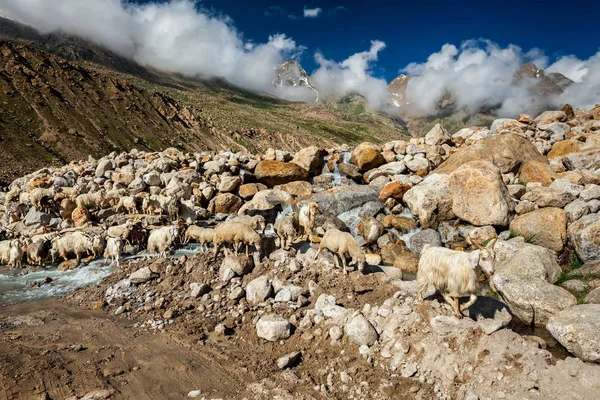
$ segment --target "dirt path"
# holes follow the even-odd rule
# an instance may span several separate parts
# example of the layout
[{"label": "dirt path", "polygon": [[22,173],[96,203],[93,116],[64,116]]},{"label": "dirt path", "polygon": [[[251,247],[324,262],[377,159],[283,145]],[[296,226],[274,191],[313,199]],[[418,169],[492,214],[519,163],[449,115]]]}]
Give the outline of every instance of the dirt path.
[{"label": "dirt path", "polygon": [[166,333],[155,334],[138,332],[132,324],[109,316],[104,312],[89,310],[77,310],[59,299],[23,304],[0,308],[0,399],[64,399],[74,395],[79,397],[96,389],[106,388],[115,391],[115,398],[132,399],[164,399],[185,398],[189,391],[201,388],[203,394],[212,397],[237,398],[236,393],[244,388],[245,375],[240,375],[234,362],[226,355],[201,344],[194,345],[180,340]]}]

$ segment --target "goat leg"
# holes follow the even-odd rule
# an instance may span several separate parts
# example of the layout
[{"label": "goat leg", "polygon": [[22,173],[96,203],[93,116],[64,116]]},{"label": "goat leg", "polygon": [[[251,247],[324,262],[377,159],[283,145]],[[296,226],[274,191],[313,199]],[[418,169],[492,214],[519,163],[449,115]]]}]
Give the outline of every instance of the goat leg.
[{"label": "goat leg", "polygon": [[467,309],[475,303],[477,299],[477,297],[475,294],[471,294],[470,296],[470,300],[466,303],[461,305],[460,307],[460,311],[463,311]]}]

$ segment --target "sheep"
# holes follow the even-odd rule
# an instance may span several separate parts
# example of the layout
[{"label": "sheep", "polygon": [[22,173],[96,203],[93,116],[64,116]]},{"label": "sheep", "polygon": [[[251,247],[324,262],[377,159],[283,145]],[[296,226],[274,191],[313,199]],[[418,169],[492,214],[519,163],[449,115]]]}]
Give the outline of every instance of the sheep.
[{"label": "sheep", "polygon": [[301,234],[301,240],[306,240],[313,241],[313,232],[315,225],[315,220],[318,210],[318,205],[315,203],[309,203],[302,206],[298,212],[298,223],[300,228]]},{"label": "sheep", "polygon": [[117,237],[108,237],[106,248],[104,252],[104,258],[110,258],[111,264],[116,261],[117,267],[120,267],[120,255],[122,251],[123,246],[123,242],[121,238]]},{"label": "sheep", "polygon": [[238,254],[240,244],[246,244],[246,255],[248,255],[249,245],[254,245],[259,254],[261,251],[261,238],[259,234],[246,224],[236,222],[226,221],[217,226],[215,230],[213,242],[214,246],[214,255],[216,255],[222,243],[233,244],[235,253]]},{"label": "sheep", "polygon": [[204,251],[206,245],[206,251],[208,248],[208,243],[213,242],[214,238],[215,230],[211,228],[204,228],[192,225],[187,230],[185,234],[185,243],[188,243],[190,239],[196,240],[200,245],[200,250]]},{"label": "sheep", "polygon": [[24,254],[23,245],[19,239],[13,239],[10,244],[9,256],[8,265],[14,268],[22,268],[22,261]]},{"label": "sheep", "polygon": [[274,225],[274,229],[279,239],[280,248],[287,250],[289,249],[289,247],[297,237],[297,222],[297,214],[293,212],[285,216],[276,221]]},{"label": "sheep", "polygon": [[81,208],[85,208],[89,210],[93,210],[102,208],[105,203],[106,198],[105,197],[105,192],[103,188],[97,192],[81,194],[77,196],[76,201],[77,206]]},{"label": "sheep", "polygon": [[43,266],[45,262],[49,255],[51,241],[45,240],[34,240],[30,243],[27,246],[26,252],[28,264],[33,265]]},{"label": "sheep", "polygon": [[[346,267],[346,256],[350,256],[351,260],[350,264],[356,264],[358,269],[362,273],[364,273],[366,265],[366,261],[365,256],[360,248],[351,234],[333,228],[328,230],[323,237],[319,245],[319,249],[314,258],[316,260],[323,249],[326,248],[333,253],[338,255],[341,260],[344,274],[348,274]],[[336,265],[339,265],[336,258]]]},{"label": "sheep", "polygon": [[136,214],[137,212],[137,208],[136,197],[134,196],[125,196],[120,198],[116,208],[118,212],[125,211],[130,214]]},{"label": "sheep", "polygon": [[158,212],[161,217],[164,213],[169,214],[169,205],[172,201],[172,198],[168,196],[158,195],[153,195],[144,197],[142,209],[145,214],[155,214]]},{"label": "sheep", "polygon": [[119,238],[126,241],[130,245],[130,239],[129,241],[134,224],[132,220],[126,220],[125,224],[113,226],[109,227],[106,232],[108,237]]},{"label": "sheep", "polygon": [[10,258],[11,240],[3,240],[5,241],[0,241],[0,264],[4,265],[8,264]]},{"label": "sheep", "polygon": [[30,192],[29,196],[29,200],[34,207],[41,210],[47,211],[49,207],[47,202],[49,198],[53,200],[57,192],[55,188],[46,189],[42,188],[35,188]]},{"label": "sheep", "polygon": [[240,215],[242,216],[237,216],[227,221],[243,223],[255,230],[260,230],[263,234],[266,227],[266,222],[265,218],[261,215],[250,216],[248,215]]},{"label": "sheep", "polygon": [[[495,239],[485,248],[478,246],[478,250],[469,253],[447,249],[442,247],[436,247],[426,244],[422,249],[418,267],[417,276],[418,298],[422,302],[424,292],[430,284],[439,290],[445,300],[452,308],[457,318],[462,318],[462,312],[474,304],[477,299],[476,291],[478,286],[479,276],[481,269],[490,276],[494,273],[494,255],[493,247],[496,241]],[[459,299],[463,296],[470,296],[469,301],[459,307]]]},{"label": "sheep", "polygon": [[165,257],[167,256],[167,250],[171,247],[178,235],[178,226],[174,225],[154,229],[150,234],[148,240],[147,249],[149,253],[158,254]]}]

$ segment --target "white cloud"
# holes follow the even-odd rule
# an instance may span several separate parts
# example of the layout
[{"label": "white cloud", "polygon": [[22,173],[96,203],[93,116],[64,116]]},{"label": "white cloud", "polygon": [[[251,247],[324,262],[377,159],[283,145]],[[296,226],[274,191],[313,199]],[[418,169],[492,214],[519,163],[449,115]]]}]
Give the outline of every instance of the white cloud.
[{"label": "white cloud", "polygon": [[305,18],[315,18],[319,16],[321,14],[322,10],[322,9],[318,7],[310,9],[305,7],[304,6],[303,12],[304,10],[304,14],[303,14]]},{"label": "white cloud", "polygon": [[164,3],[152,3],[136,5],[118,0],[0,0],[0,8],[4,9],[9,17],[32,26],[45,33],[59,30],[89,39],[121,55],[132,58],[139,63],[192,76],[223,77],[235,84],[253,90],[274,92],[271,84],[273,71],[280,63],[299,54],[305,49],[283,34],[272,34],[265,43],[253,43],[244,40],[229,18],[215,15],[198,9],[193,0],[174,0]]},{"label": "white cloud", "polygon": [[378,59],[378,54],[385,46],[384,42],[375,40],[371,42],[371,46],[368,51],[360,52],[353,55],[341,62],[337,62],[327,59],[320,53],[315,53],[315,60],[319,64],[319,68],[312,74],[311,78],[315,83],[321,93],[325,96],[333,94],[346,94],[352,92],[357,92],[366,97],[372,107],[377,108],[382,108],[386,106],[389,99],[386,80],[373,77],[371,68]]},{"label": "white cloud", "polygon": [[473,113],[488,107],[499,107],[498,114],[505,116],[514,116],[522,112],[534,112],[543,107],[558,106],[567,101],[575,106],[588,107],[600,98],[600,53],[586,61],[579,60],[572,56],[563,57],[547,68],[546,72],[560,72],[580,84],[571,85],[563,94],[552,98],[536,96],[530,89],[539,82],[533,79],[515,80],[515,74],[524,62],[533,62],[540,68],[544,68],[548,62],[548,58],[539,48],[525,52],[517,46],[509,45],[504,48],[488,40],[469,40],[462,43],[460,47],[450,44],[445,44],[440,51],[430,55],[425,63],[410,63],[401,71],[415,76],[408,83],[406,97],[411,104],[410,108],[413,112],[429,114],[435,113],[440,97],[448,92],[452,94],[458,107],[464,107]]}]

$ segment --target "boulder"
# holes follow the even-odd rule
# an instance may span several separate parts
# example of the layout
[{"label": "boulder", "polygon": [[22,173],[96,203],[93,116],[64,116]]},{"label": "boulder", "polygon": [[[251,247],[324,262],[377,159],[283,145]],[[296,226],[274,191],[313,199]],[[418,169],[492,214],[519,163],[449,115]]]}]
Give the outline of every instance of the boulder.
[{"label": "boulder", "polygon": [[389,183],[385,186],[384,186],[379,195],[379,201],[384,203],[387,199],[392,198],[397,201],[402,201],[404,195],[411,187],[410,185],[394,181]]},{"label": "boulder", "polygon": [[51,217],[47,214],[42,212],[35,207],[31,207],[27,213],[23,221],[24,225],[27,226],[35,225],[37,224],[45,226],[49,224]]},{"label": "boulder", "polygon": [[271,283],[266,276],[263,275],[249,282],[246,287],[246,298],[249,304],[253,305],[257,305],[263,302],[267,299],[273,295],[273,288]]},{"label": "boulder", "polygon": [[507,226],[509,213],[515,208],[507,188],[503,182],[500,171],[491,161],[471,161],[452,172],[449,178],[449,189],[452,199],[452,210],[456,216],[477,226],[490,225]]},{"label": "boulder", "polygon": [[338,163],[338,168],[339,172],[342,176],[352,180],[355,182],[362,182],[363,178],[363,176],[358,169],[357,165],[346,163],[340,163],[339,165]]},{"label": "boulder", "polygon": [[600,304],[582,304],[562,311],[551,317],[547,323],[546,328],[552,335],[557,340],[572,353],[582,360],[588,362],[600,363]]},{"label": "boulder", "polygon": [[552,251],[544,247],[526,243],[514,239],[509,241],[497,241],[494,247],[495,255],[495,271],[498,273],[508,273],[519,276],[525,279],[530,277],[535,278],[542,279],[550,283],[555,283],[562,274],[562,270],[556,260],[556,254]]},{"label": "boulder", "polygon": [[153,272],[152,272],[150,268],[148,267],[143,267],[130,274],[129,278],[128,279],[130,282],[138,284],[147,282],[148,281],[157,277],[159,275]]},{"label": "boulder", "polygon": [[330,295],[323,293],[318,297],[314,308],[315,312],[326,317],[341,321],[346,317],[349,311],[345,308],[336,304],[336,296]]},{"label": "boulder", "polygon": [[552,179],[554,174],[549,165],[549,164],[538,161],[525,161],[521,166],[519,173],[519,180],[525,183],[536,182],[540,182],[544,186],[548,186],[552,183]]},{"label": "boulder", "polygon": [[559,141],[553,144],[552,149],[548,152],[547,156],[550,160],[552,158],[561,157],[573,153],[579,152],[581,148],[580,142],[576,140],[571,139],[569,140],[565,140]]},{"label": "boulder", "polygon": [[324,159],[327,154],[327,151],[321,148],[315,146],[311,146],[301,150],[296,153],[291,162],[301,167],[307,171],[311,175],[316,175],[320,173],[323,167],[324,163]]},{"label": "boulder", "polygon": [[232,192],[236,190],[241,185],[242,181],[242,179],[238,176],[222,176],[219,184],[218,189],[221,192]]},{"label": "boulder", "polygon": [[357,312],[352,318],[351,316],[345,326],[345,333],[349,338],[350,340],[359,345],[363,345],[372,346],[377,341],[378,337],[377,332],[373,326],[361,313]]},{"label": "boulder", "polygon": [[589,292],[586,296],[584,302],[587,304],[599,304],[600,306],[600,287],[597,287]]},{"label": "boulder", "polygon": [[273,314],[269,314],[261,316],[256,325],[257,336],[266,340],[273,342],[286,339],[291,336],[292,326],[288,321],[280,316]]},{"label": "boulder", "polygon": [[88,211],[85,207],[76,207],[73,211],[71,215],[72,220],[73,218],[74,225],[78,227],[87,224],[91,219],[90,215]]},{"label": "boulder", "polygon": [[360,186],[342,186],[333,188],[313,195],[310,199],[310,201],[317,203],[320,213],[327,215],[331,215],[336,216],[361,206],[368,202],[377,201],[380,191],[380,189],[374,187],[362,185]]},{"label": "boulder", "polygon": [[273,187],[277,185],[282,185],[294,181],[307,181],[309,178],[309,174],[307,170],[293,163],[288,163],[277,161],[267,160],[259,163],[255,169],[255,175],[259,182],[263,183],[268,187]]},{"label": "boulder", "polygon": [[567,154],[563,159],[563,164],[570,170],[595,170],[600,169],[600,148],[596,147],[596,148],[589,149],[582,151],[574,153]]},{"label": "boulder", "polygon": [[104,176],[107,171],[114,170],[115,166],[113,160],[109,159],[101,159],[98,163],[98,164],[95,171],[95,176],[98,178],[104,177]]},{"label": "boulder", "polygon": [[221,264],[219,272],[221,277],[223,277],[226,270],[232,270],[236,276],[242,276],[248,273],[252,270],[254,266],[253,262],[253,258],[245,255],[241,255],[229,254],[224,259]]},{"label": "boulder", "polygon": [[500,296],[505,303],[509,306],[512,313],[523,322],[527,324],[545,325],[552,316],[577,304],[576,298],[566,290],[558,286],[553,285],[542,279],[534,277],[529,277],[525,278],[516,274],[510,273],[495,273],[492,278],[492,287]]},{"label": "boulder", "polygon": [[534,119],[535,123],[539,125],[551,123],[556,122],[563,122],[567,120],[567,114],[563,111],[544,111],[538,116]]},{"label": "boulder", "polygon": [[511,133],[514,134],[521,134],[525,132],[528,127],[526,124],[522,123],[517,120],[508,118],[500,118],[493,121],[490,129],[491,131],[491,135],[502,135]]},{"label": "boulder", "polygon": [[419,256],[416,254],[409,251],[404,251],[397,256],[393,263],[394,267],[399,269],[404,273],[416,274],[418,270]]},{"label": "boulder", "polygon": [[600,213],[595,213],[584,216],[572,224],[568,228],[568,237],[580,259],[585,262],[600,259]]},{"label": "boulder", "polygon": [[546,207],[516,217],[510,224],[510,230],[516,234],[531,240],[534,244],[542,246],[552,250],[558,253],[561,253],[566,243],[567,235],[566,229],[567,225],[567,216],[563,209],[552,207]]},{"label": "boulder", "polygon": [[566,214],[568,223],[572,223],[576,221],[585,215],[589,214],[591,210],[589,204],[584,201],[580,199],[578,199],[565,206],[564,210]]},{"label": "boulder", "polygon": [[452,198],[449,191],[449,176],[444,174],[431,174],[421,182],[413,187],[405,193],[403,200],[407,205],[414,216],[418,217],[420,223],[423,228],[435,227],[442,221],[454,218],[454,214],[452,210]]},{"label": "boulder", "polygon": [[449,174],[467,162],[478,160],[487,160],[492,162],[499,168],[502,173],[507,173],[516,170],[524,161],[538,161],[547,164],[547,160],[528,139],[513,133],[498,135],[485,138],[470,146],[460,149],[452,155],[433,172],[443,174]]},{"label": "boulder", "polygon": [[412,219],[407,217],[396,215],[387,215],[383,218],[382,223],[386,229],[392,228],[396,229],[402,233],[406,233],[411,231],[417,228],[417,223]]},{"label": "boulder", "polygon": [[364,172],[378,167],[385,163],[385,159],[381,153],[382,150],[380,146],[368,142],[364,142],[355,147],[351,155],[351,159],[352,163],[356,165],[360,171]]},{"label": "boulder", "polygon": [[295,181],[277,187],[275,188],[286,192],[295,197],[303,199],[309,198],[312,194],[312,186],[309,182],[303,181]]},{"label": "boulder", "polygon": [[213,214],[217,214],[221,213],[228,214],[236,214],[241,207],[243,203],[242,199],[235,195],[231,193],[223,193],[214,197],[210,202],[208,208],[209,212]]},{"label": "boulder", "polygon": [[366,243],[371,244],[376,243],[379,238],[383,233],[385,229],[383,223],[372,217],[368,217],[359,223],[358,230],[361,236],[365,239]]},{"label": "boulder", "polygon": [[564,208],[569,203],[575,199],[574,195],[562,189],[555,187],[534,186],[534,184],[527,185],[527,191],[521,198],[522,201],[526,200],[536,204],[539,207],[551,207]]},{"label": "boulder", "polygon": [[600,185],[592,184],[588,185],[586,185],[585,189],[582,190],[579,195],[581,199],[587,202],[588,202],[595,199],[600,199]]},{"label": "boulder", "polygon": [[441,237],[437,230],[432,229],[428,228],[418,232],[411,236],[409,242],[410,250],[416,254],[420,254],[423,247],[427,244],[436,247],[442,246]]},{"label": "boulder", "polygon": [[442,125],[438,123],[425,135],[425,143],[430,146],[439,145],[445,144],[451,142],[451,139],[449,135]]},{"label": "boulder", "polygon": [[247,183],[249,184],[244,184],[240,186],[238,192],[240,197],[245,200],[249,200],[253,198],[255,194],[262,190],[266,190],[268,188],[264,185],[259,183]]}]

